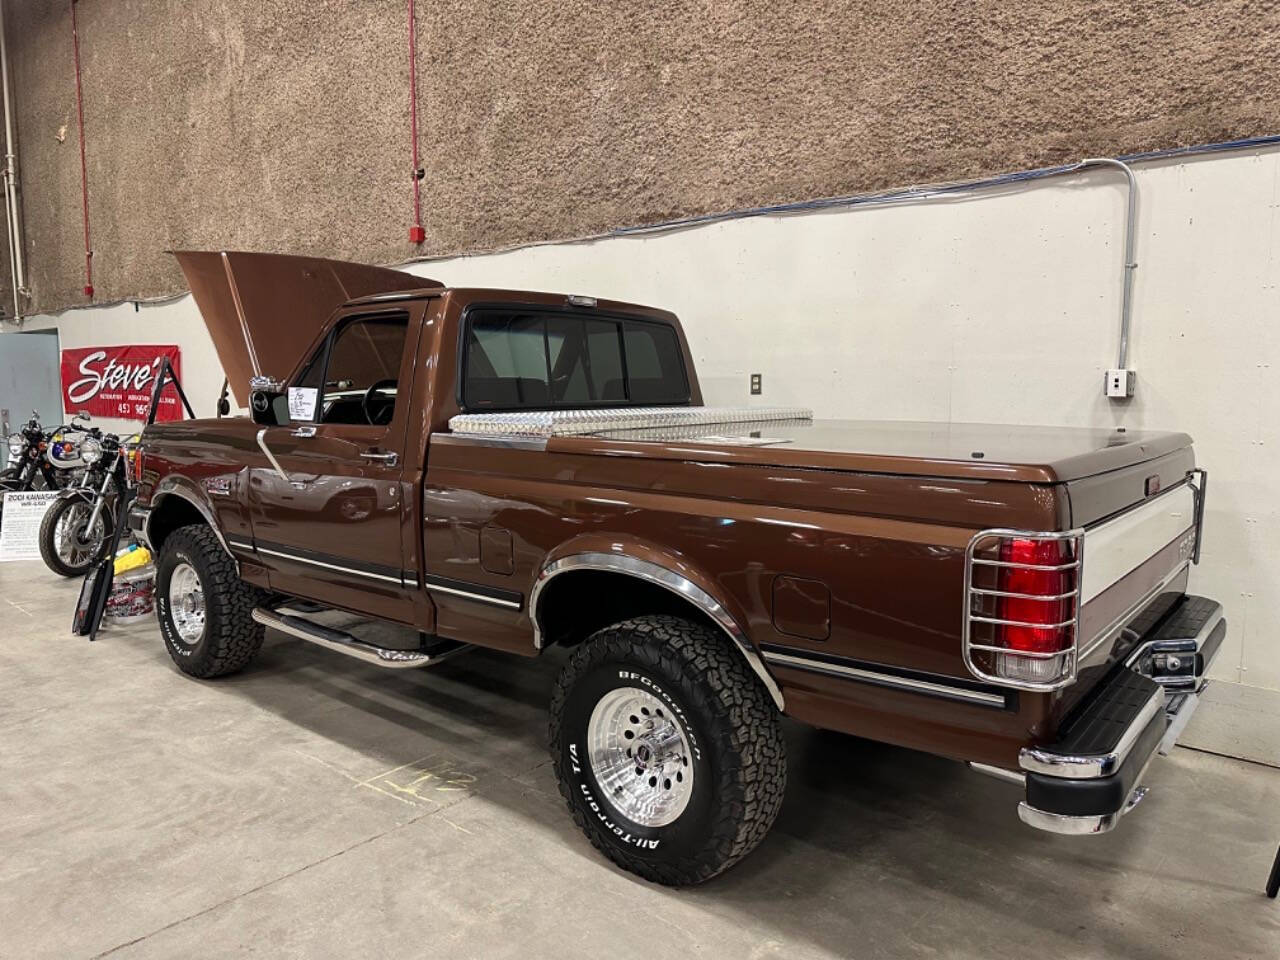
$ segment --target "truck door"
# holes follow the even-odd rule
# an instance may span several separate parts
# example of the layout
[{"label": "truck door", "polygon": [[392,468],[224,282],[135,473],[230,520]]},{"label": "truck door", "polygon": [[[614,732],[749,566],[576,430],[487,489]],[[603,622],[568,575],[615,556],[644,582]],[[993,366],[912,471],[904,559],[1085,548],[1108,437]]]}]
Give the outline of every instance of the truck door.
[{"label": "truck door", "polygon": [[402,530],[413,505],[405,502],[406,434],[422,306],[421,301],[378,310],[352,308],[335,322],[330,333],[290,384],[290,424],[259,429],[256,440],[264,459],[251,469],[249,497],[255,550],[267,570],[271,587],[284,593],[393,620],[412,623],[416,572],[403,570]]}]

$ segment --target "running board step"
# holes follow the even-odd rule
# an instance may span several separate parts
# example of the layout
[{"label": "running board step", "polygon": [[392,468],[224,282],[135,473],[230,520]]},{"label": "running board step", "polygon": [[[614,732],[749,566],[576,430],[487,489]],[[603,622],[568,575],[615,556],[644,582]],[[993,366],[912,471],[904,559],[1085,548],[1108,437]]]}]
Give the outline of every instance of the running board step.
[{"label": "running board step", "polygon": [[406,650],[380,647],[363,641],[344,631],[316,623],[301,615],[280,612],[260,607],[253,610],[252,617],[255,622],[289,635],[385,668],[404,669],[434,665],[449,657],[473,648],[471,644],[434,638],[430,646],[425,645],[419,650]]}]

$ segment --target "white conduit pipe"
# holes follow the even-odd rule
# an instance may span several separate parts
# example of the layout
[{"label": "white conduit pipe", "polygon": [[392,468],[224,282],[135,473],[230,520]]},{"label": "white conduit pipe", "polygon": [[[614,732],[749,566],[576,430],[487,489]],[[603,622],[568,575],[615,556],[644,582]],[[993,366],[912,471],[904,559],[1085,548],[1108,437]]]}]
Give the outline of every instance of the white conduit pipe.
[{"label": "white conduit pipe", "polygon": [[1131,321],[1133,277],[1138,264],[1135,259],[1136,231],[1136,214],[1139,189],[1132,169],[1125,162],[1110,158],[1091,158],[1080,161],[1078,168],[1102,165],[1110,166],[1120,169],[1127,179],[1127,211],[1126,216],[1121,319],[1117,368],[1126,370]]}]

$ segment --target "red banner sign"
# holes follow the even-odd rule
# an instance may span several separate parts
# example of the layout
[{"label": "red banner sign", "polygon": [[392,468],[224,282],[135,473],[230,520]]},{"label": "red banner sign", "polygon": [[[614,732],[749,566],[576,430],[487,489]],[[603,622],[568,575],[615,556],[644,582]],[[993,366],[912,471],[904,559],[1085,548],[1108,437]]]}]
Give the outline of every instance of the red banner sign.
[{"label": "red banner sign", "polygon": [[[69,416],[84,409],[97,416],[143,421],[147,420],[152,392],[159,376],[163,358],[167,356],[175,374],[180,376],[180,351],[177,345],[122,345],[61,350],[61,377],[64,409]],[[182,419],[182,409],[175,387],[167,383],[160,397],[156,421],[173,421]]]}]

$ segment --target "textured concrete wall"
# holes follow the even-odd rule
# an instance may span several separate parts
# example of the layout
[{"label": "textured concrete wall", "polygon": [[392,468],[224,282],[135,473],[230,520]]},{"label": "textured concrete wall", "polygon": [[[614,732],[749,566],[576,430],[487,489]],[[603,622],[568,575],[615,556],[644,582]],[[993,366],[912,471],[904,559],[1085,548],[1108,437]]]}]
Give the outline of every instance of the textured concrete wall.
[{"label": "textured concrete wall", "polygon": [[[426,246],[411,247],[405,1],[395,0],[79,0],[96,287],[100,299],[163,294],[182,289],[181,277],[162,250],[182,246],[288,250],[395,263],[417,253],[440,255],[489,250],[529,240],[567,238],[677,216],[1022,168],[1078,158],[1280,131],[1280,6],[1247,1],[1087,0],[849,0],[784,4],[755,0],[623,3],[463,0],[419,4],[419,62]],[[83,267],[70,21],[67,0],[9,0],[35,307],[46,311],[82,301]]]}]

